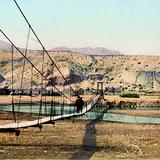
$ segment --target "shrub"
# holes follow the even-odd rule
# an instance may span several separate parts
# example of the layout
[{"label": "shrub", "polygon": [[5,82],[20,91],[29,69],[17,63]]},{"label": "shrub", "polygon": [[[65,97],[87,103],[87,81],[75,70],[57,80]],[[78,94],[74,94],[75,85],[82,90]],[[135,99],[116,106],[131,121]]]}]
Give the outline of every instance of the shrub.
[{"label": "shrub", "polygon": [[0,67],[4,67],[5,65],[9,63],[9,62],[5,60],[6,61],[1,61],[0,63]]},{"label": "shrub", "polygon": [[139,94],[133,93],[124,93],[120,95],[120,97],[127,98],[127,97],[130,98],[140,98]]},{"label": "shrub", "polygon": [[10,90],[6,88],[0,88],[0,95],[9,95],[10,94]]}]

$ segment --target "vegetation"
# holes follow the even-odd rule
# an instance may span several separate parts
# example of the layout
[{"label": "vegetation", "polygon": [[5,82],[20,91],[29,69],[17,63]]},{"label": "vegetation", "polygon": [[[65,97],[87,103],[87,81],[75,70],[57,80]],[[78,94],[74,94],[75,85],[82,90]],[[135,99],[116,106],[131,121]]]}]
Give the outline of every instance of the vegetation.
[{"label": "vegetation", "polygon": [[9,95],[10,94],[10,90],[6,88],[0,88],[0,95]]},{"label": "vegetation", "polygon": [[124,93],[120,95],[120,97],[127,98],[127,97],[130,98],[140,98],[139,94],[133,93]]},{"label": "vegetation", "polygon": [[61,96],[61,94],[57,92],[52,92],[54,93],[45,93],[42,95],[49,96]]},{"label": "vegetation", "polygon": [[10,62],[7,61],[5,60],[0,62],[0,67],[3,67]]}]

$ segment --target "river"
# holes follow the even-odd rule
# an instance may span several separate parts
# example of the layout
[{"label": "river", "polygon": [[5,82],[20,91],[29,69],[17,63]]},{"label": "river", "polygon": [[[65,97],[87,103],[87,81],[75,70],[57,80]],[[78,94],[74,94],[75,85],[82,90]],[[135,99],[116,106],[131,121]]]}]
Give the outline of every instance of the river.
[{"label": "river", "polygon": [[[151,117],[139,116],[122,114],[112,113],[103,112],[101,108],[101,112],[97,112],[93,110],[92,110],[85,114],[79,117],[76,117],[76,119],[87,119],[109,121],[114,122],[133,123],[153,124],[160,124],[160,117]],[[36,104],[28,105],[30,104],[24,104],[20,106],[20,110],[18,105],[19,104],[15,105],[14,104],[15,112],[18,111],[25,113],[30,113],[39,114],[39,112],[43,115],[47,116],[48,114],[48,117],[51,113],[55,115],[66,114],[74,113],[76,108],[74,106],[64,105],[57,105],[56,103],[55,107],[52,108],[51,105],[47,104],[43,104],[40,108],[40,105]],[[0,105],[0,112],[5,111],[12,111],[12,106],[10,105],[6,105],[2,104],[4,105]],[[150,110],[148,109],[155,110],[159,110],[160,107],[142,107],[144,108],[139,108],[139,110],[146,110],[144,109]]]}]

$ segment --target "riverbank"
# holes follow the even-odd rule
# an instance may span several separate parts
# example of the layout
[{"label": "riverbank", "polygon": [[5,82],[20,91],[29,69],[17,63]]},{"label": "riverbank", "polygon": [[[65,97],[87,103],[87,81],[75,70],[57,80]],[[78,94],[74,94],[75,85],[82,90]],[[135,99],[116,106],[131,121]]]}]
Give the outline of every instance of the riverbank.
[{"label": "riverbank", "polygon": [[160,96],[142,96],[139,98],[123,98],[118,95],[105,95],[104,97],[105,101],[102,100],[101,103],[103,105],[107,105],[107,104],[120,107],[124,108],[127,107],[142,107],[146,106],[144,107],[150,106],[148,107],[155,106],[160,106]]},{"label": "riverbank", "polygon": [[127,115],[139,116],[150,117],[154,117],[154,118],[156,117],[160,117],[160,110],[108,110],[106,113],[120,114]]},{"label": "riverbank", "polygon": [[[105,106],[105,105],[109,104],[117,106],[121,104],[121,105],[125,107],[130,106],[134,107],[135,106],[139,107],[148,106],[160,106],[160,96],[142,96],[139,98],[123,98],[118,95],[105,95],[104,97],[105,101],[102,99],[100,104]],[[31,99],[33,103],[39,103],[41,96],[32,96],[34,97],[28,96],[22,96],[21,99],[21,103],[31,103]],[[11,104],[12,100],[12,96],[10,95],[6,96],[0,96],[0,104]],[[84,95],[82,96],[83,100],[87,102],[91,100],[95,95]],[[50,103],[52,99],[52,97],[51,96],[43,96],[42,99],[43,102]],[[58,103],[62,103],[62,99],[60,97],[56,96],[54,97],[54,101]],[[13,96],[14,103],[19,103],[20,96]],[[70,101],[64,98],[64,100],[66,104],[70,104]],[[76,97],[75,96],[71,96],[73,97],[69,97],[74,101],[76,101]]]},{"label": "riverbank", "polygon": [[122,123],[111,123],[99,121],[100,122],[90,121],[80,121],[76,120],[73,124],[71,120],[63,121],[57,121],[54,126],[52,125],[44,125],[40,133],[39,128],[29,128],[21,130],[21,134],[17,140],[14,134],[0,133],[0,157],[3,159],[97,159],[137,159],[141,160],[148,159],[146,160],[160,159],[160,141],[159,137],[160,127],[159,125],[121,124]]}]

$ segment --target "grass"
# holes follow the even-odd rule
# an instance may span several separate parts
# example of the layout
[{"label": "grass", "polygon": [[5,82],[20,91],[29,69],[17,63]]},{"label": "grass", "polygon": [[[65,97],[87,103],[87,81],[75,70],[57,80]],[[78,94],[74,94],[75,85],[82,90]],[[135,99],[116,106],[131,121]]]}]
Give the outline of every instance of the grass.
[{"label": "grass", "polygon": [[120,95],[120,97],[127,98],[140,98],[139,94],[135,93],[124,93]]}]

